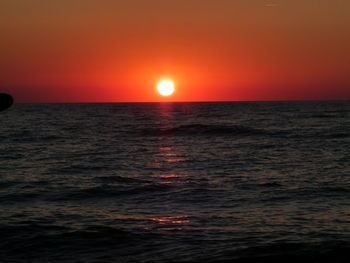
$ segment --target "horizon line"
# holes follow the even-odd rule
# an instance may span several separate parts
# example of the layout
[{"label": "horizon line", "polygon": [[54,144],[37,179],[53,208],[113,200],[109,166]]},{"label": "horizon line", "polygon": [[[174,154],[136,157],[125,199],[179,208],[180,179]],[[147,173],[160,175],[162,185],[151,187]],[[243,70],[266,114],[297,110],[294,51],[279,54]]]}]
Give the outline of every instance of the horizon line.
[{"label": "horizon line", "polygon": [[290,99],[292,100],[285,99],[287,100],[206,100],[200,101],[202,100],[194,101],[110,101],[100,102],[86,101],[78,102],[80,101],[74,102],[16,102],[13,104],[116,104],[149,103],[202,103],[223,102],[320,102],[324,101],[325,102],[330,101],[328,102],[335,101],[333,102],[340,101],[350,101],[350,99],[302,99],[298,100]]}]

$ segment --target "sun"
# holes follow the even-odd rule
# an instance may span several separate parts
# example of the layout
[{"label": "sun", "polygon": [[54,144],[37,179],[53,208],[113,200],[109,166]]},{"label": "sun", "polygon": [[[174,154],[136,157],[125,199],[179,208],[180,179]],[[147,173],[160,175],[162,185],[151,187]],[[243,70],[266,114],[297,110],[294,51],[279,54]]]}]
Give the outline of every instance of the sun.
[{"label": "sun", "polygon": [[175,86],[173,81],[169,80],[162,80],[158,82],[157,89],[160,95],[165,96],[169,96],[173,94],[175,90]]}]

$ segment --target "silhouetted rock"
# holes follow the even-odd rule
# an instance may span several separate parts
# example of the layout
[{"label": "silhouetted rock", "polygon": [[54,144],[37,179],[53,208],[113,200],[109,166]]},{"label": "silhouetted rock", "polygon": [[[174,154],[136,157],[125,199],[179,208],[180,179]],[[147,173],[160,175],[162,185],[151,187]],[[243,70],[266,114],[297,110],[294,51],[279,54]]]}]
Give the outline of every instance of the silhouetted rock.
[{"label": "silhouetted rock", "polygon": [[0,93],[0,111],[6,110],[8,108],[13,104],[13,97],[11,95],[3,93]]}]

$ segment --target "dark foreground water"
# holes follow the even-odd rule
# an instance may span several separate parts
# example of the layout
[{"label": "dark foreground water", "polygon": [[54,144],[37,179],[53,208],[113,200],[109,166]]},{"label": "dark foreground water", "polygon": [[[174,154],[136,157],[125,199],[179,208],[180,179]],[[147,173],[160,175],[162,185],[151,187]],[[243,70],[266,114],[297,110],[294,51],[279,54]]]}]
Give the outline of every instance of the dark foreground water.
[{"label": "dark foreground water", "polygon": [[60,104],[14,105],[10,110],[0,113],[0,262],[229,262],[349,262],[350,252],[350,102],[253,102],[247,103],[81,104]]}]

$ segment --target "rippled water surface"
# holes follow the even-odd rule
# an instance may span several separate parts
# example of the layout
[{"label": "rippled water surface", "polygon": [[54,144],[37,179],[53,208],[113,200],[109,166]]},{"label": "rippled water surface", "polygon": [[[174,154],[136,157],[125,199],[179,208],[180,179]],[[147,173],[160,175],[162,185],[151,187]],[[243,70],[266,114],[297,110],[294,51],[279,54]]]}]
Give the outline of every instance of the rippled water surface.
[{"label": "rippled water surface", "polygon": [[313,262],[343,262],[341,256],[349,257],[350,241],[350,102],[242,102],[238,103],[166,103],[110,104],[18,104],[0,115],[0,262],[230,262],[235,259],[239,262],[277,262],[304,259]]}]

